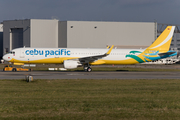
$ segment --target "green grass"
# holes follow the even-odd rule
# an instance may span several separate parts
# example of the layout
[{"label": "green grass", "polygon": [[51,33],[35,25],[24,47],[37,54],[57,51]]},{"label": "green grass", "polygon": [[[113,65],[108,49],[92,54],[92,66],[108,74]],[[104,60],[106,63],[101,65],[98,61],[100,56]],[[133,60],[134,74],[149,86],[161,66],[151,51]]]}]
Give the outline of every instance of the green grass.
[{"label": "green grass", "polygon": [[31,120],[37,120],[41,119],[47,120],[51,119],[76,120],[85,120],[89,119],[102,120],[118,120],[120,119],[125,120],[129,119],[134,120],[145,120],[143,119],[152,120],[152,119],[159,120],[172,120],[172,119],[176,120],[180,119],[180,80],[161,80],[156,80],[36,80],[32,82],[28,83],[24,80],[0,80],[0,120],[22,120],[26,119]]}]

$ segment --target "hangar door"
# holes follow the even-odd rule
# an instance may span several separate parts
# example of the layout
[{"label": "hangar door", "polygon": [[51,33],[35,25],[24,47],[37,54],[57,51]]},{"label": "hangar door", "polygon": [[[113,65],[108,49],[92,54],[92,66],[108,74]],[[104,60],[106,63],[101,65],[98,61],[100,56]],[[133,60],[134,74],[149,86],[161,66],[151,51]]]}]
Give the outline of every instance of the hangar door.
[{"label": "hangar door", "polygon": [[2,58],[3,54],[3,32],[0,32],[0,60]]},{"label": "hangar door", "polygon": [[23,28],[13,28],[12,30],[11,28],[12,40],[12,49],[16,48],[23,47]]}]

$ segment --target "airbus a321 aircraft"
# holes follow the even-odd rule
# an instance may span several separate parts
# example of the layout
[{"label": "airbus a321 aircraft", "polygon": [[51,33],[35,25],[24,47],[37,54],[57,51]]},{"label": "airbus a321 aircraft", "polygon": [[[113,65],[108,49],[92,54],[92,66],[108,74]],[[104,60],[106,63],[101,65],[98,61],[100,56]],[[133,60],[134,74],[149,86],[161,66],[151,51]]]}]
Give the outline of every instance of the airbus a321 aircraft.
[{"label": "airbus a321 aircraft", "polygon": [[4,60],[14,63],[29,63],[27,64],[36,63],[40,63],[63,64],[65,69],[71,69],[76,68],[82,66],[84,67],[84,70],[89,72],[93,70],[89,67],[92,65],[111,64],[117,65],[115,64],[134,64],[152,61],[172,56],[177,55],[177,51],[169,51],[170,46],[175,27],[176,26],[168,26],[163,32],[154,42],[154,43],[147,48],[145,49],[113,49],[113,44],[110,49],[91,49],[69,48],[26,48],[28,47],[13,49],[12,51],[5,55],[3,57]]}]

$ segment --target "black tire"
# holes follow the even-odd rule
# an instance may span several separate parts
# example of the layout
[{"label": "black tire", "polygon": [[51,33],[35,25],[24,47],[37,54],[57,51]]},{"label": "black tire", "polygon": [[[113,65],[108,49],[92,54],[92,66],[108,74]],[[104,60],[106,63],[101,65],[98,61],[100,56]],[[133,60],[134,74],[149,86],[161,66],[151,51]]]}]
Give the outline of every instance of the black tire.
[{"label": "black tire", "polygon": [[87,72],[91,72],[92,70],[89,66],[87,69]]},{"label": "black tire", "polygon": [[18,70],[15,68],[13,68],[12,71],[15,72]]}]

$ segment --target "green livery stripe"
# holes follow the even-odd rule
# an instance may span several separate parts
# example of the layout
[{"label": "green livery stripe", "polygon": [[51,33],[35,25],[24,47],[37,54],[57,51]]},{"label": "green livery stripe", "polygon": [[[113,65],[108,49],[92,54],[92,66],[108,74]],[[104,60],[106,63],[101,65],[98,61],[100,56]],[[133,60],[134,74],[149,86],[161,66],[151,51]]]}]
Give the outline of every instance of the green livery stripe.
[{"label": "green livery stripe", "polygon": [[130,57],[134,59],[140,63],[141,63],[145,62],[140,58],[138,56],[132,55],[126,55],[126,57]]},{"label": "green livery stripe", "polygon": [[139,51],[130,51],[129,53],[135,54],[136,53],[143,53]]}]

